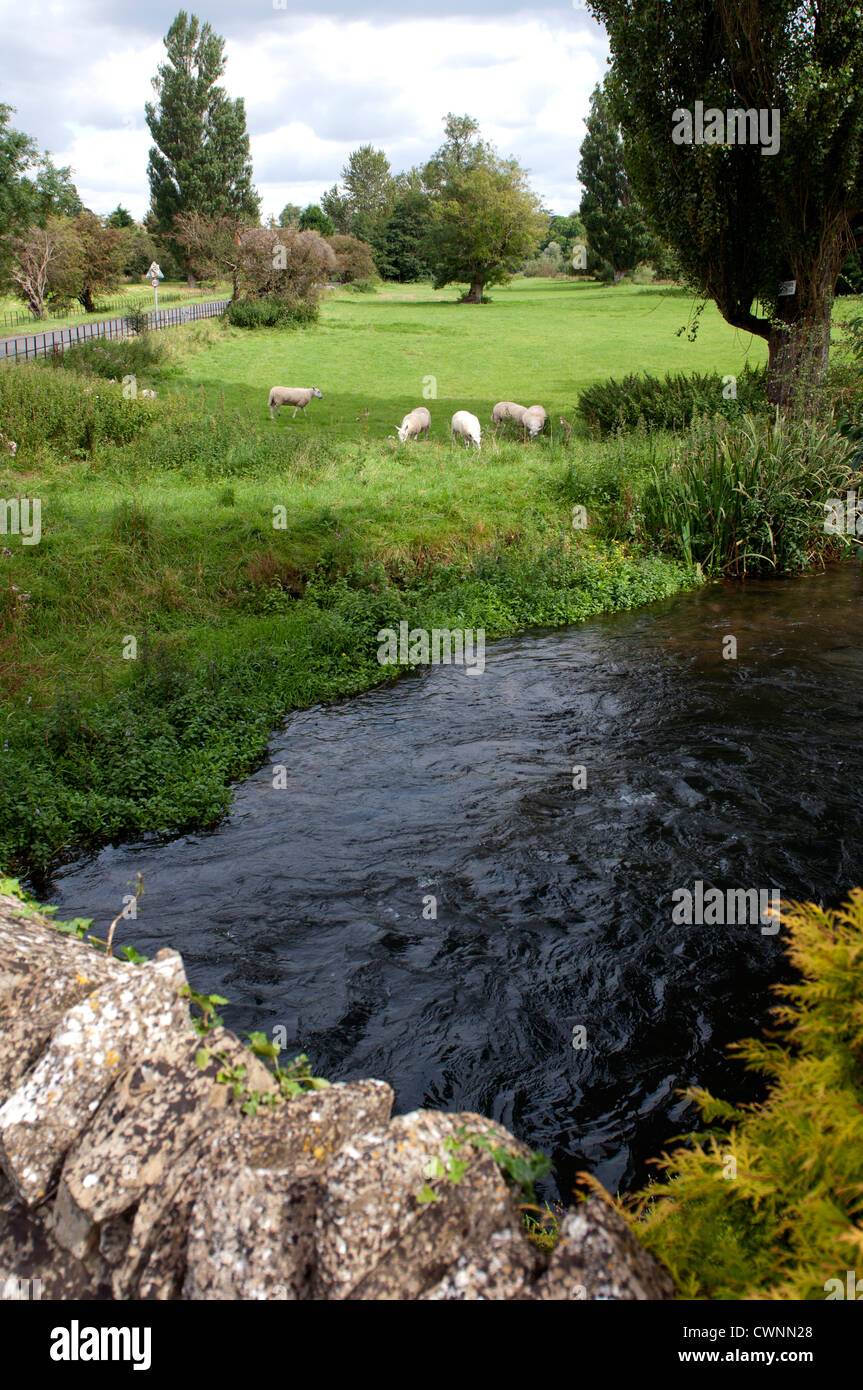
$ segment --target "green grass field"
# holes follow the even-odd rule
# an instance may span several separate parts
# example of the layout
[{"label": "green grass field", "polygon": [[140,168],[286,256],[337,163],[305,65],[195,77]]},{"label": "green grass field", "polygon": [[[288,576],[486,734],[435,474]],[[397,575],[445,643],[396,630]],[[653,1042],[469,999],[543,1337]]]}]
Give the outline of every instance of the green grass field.
[{"label": "green grass field", "polygon": [[271,385],[316,385],[324,392],[295,423],[284,413],[275,428],[356,436],[358,416],[368,408],[368,434],[379,437],[393,432],[406,410],[424,402],[432,411],[434,436],[445,437],[453,410],[461,408],[476,412],[485,430],[493,403],[502,399],[545,404],[555,425],[560,414],[570,415],[578,390],[591,381],[634,372],[740,371],[745,360],[756,366],[765,360],[765,344],[729,328],[712,305],[704,311],[695,342],[675,332],[687,326],[696,301],[675,287],[626,285],[609,287],[563,280],[521,279],[492,291],[492,303],[482,306],[459,305],[454,288],[436,292],[426,285],[384,285],[371,295],[339,291],[323,300],[319,326],[288,337],[276,330],[239,331],[185,365],[184,380],[238,409],[260,412]]}]

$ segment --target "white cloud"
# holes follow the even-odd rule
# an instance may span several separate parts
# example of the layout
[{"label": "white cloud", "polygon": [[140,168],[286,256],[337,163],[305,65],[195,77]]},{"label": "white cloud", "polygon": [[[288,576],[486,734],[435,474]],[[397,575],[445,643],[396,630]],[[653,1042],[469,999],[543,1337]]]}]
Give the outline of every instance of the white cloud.
[{"label": "white cloud", "polygon": [[[425,160],[442,140],[442,117],[450,109],[477,117],[484,135],[531,170],[531,183],[556,212],[578,205],[577,163],[591,91],[605,69],[606,36],[584,12],[571,7],[535,12],[464,13],[444,18],[412,12],[410,17],[381,14],[368,6],[341,6],[351,14],[298,14],[293,3],[290,10],[246,9],[225,2],[213,22],[227,40],[228,65],[224,81],[230,94],[245,97],[255,175],[265,214],[278,213],[283,203],[316,200],[336,179],[351,149],[367,140],[385,149],[395,171]],[[35,28],[21,5],[0,0],[8,64],[3,99],[18,107],[16,123],[72,168],[86,205],[104,213],[121,201],[140,217],[150,201],[145,169],[150,140],[143,118],[144,103],[152,97],[151,78],[164,55],[160,36],[174,14],[155,13],[149,33],[137,6],[132,27],[126,27],[122,6],[80,2],[49,7],[53,23]]]}]

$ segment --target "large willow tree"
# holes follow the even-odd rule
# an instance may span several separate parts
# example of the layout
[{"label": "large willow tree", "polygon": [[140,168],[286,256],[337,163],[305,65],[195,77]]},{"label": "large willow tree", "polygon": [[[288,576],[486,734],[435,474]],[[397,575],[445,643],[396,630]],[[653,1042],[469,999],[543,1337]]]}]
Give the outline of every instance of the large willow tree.
[{"label": "large willow tree", "polygon": [[[784,404],[821,378],[828,361],[830,316],[839,269],[863,229],[863,4],[843,0],[588,0],[591,11],[606,25],[614,58],[608,86],[613,108],[624,134],[627,167],[636,193],[656,231],[672,246],[686,275],[732,325],[765,338],[769,346],[768,391],[772,401]],[[770,141],[746,143],[739,136],[753,125],[726,114],[745,111],[758,112],[766,134],[771,121],[780,138],[774,153],[767,153]],[[680,111],[692,114],[691,144],[685,137]],[[720,123],[711,116],[711,109],[724,113]]]}]

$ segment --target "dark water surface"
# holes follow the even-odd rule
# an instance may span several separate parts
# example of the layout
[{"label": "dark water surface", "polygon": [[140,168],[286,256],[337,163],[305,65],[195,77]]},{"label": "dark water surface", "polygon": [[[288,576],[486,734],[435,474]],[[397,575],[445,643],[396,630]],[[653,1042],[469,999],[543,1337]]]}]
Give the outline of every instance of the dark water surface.
[{"label": "dark water surface", "polygon": [[[286,1028],[289,1054],[306,1050],[316,1072],[337,1079],[377,1076],[392,1083],[401,1112],[421,1105],[488,1113],[555,1158],[562,1191],[578,1168],[589,1167],[611,1189],[645,1177],[644,1162],[690,1122],[676,1091],[697,1082],[739,1099],[756,1093],[725,1044],[764,1025],[771,984],[784,975],[780,941],[756,925],[673,926],[671,892],[700,880],[719,887],[770,888],[835,905],[863,876],[863,746],[859,721],[863,675],[863,581],[856,565],[806,580],[713,589],[569,628],[490,645],[483,676],[441,667],[342,704],[297,713],[274,735],[265,767],[238,788],[232,815],[214,833],[112,848],[67,868],[51,885],[62,916],[90,915],[104,928],[140,870],[146,891],[138,921],[121,924],[120,937],[149,955],[165,944],[181,949],[194,987],[230,997],[224,1020],[237,1030]],[[723,637],[737,637],[738,660],[722,659]],[[587,789],[572,789],[574,764],[587,768]],[[272,788],[275,764],[287,767],[287,790]],[[422,916],[426,896],[437,898],[437,921]],[[586,1028],[586,1048],[572,1047],[575,1025]]]}]

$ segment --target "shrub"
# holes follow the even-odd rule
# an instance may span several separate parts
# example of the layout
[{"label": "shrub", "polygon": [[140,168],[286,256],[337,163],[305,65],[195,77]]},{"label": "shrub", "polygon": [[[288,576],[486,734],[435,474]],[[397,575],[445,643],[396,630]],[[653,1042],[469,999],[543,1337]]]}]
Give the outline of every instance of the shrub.
[{"label": "shrub", "polygon": [[119,381],[124,375],[146,376],[155,372],[167,354],[167,345],[157,333],[141,333],[137,336],[124,339],[97,338],[86,341],[69,348],[60,358],[50,358],[53,365],[62,366],[85,375],[93,375],[109,380],[113,378]]},{"label": "shrub", "polygon": [[283,300],[273,297],[259,299],[239,299],[229,304],[224,316],[231,325],[243,328],[275,327],[285,329],[293,329],[309,325],[317,321],[318,311],[315,303]]},{"label": "shrub", "polygon": [[633,429],[642,419],[649,429],[684,429],[698,415],[734,417],[766,408],[765,375],[763,368],[751,369],[746,365],[736,379],[736,399],[725,399],[725,380],[719,373],[668,374],[662,379],[649,375],[631,375],[619,381],[613,378],[593,384],[580,393],[576,409],[592,431],[602,435],[617,429]]},{"label": "shrub", "polygon": [[736,1108],[697,1088],[687,1093],[711,1129],[689,1136],[688,1146],[662,1157],[667,1181],[651,1184],[626,1202],[626,1213],[643,1244],[667,1264],[683,1298],[804,1300],[825,1299],[835,1279],[844,1289],[846,1273],[863,1256],[863,890],[856,887],[840,910],[826,911],[814,904],[794,905],[783,917],[791,963],[800,975],[797,983],[775,987],[784,1002],[773,1011],[780,1029],[775,1041],[747,1040],[734,1049],[750,1069],[772,1078],[765,1102]]},{"label": "shrub", "polygon": [[336,265],[335,276],[344,285],[358,280],[375,281],[377,274],[371,248],[367,243],[348,235],[337,234],[327,239],[336,256]]},{"label": "shrub", "polygon": [[741,576],[747,573],[800,571],[839,551],[853,539],[825,532],[825,504],[830,497],[842,497],[855,480],[852,444],[838,437],[829,422],[807,422],[778,416],[773,421],[749,417],[739,425],[699,421],[685,438],[677,440],[669,456],[653,466],[651,480],[640,497],[645,534],[656,537],[690,564],[698,561],[707,573]]}]

